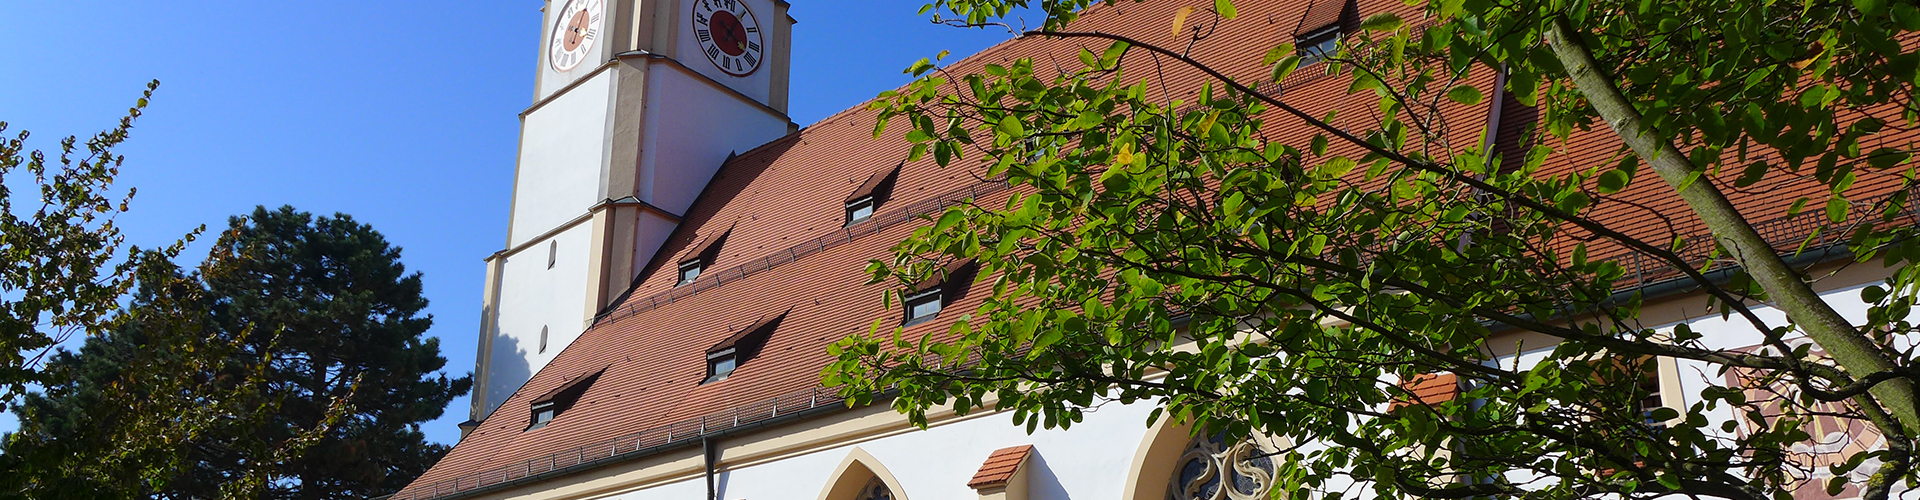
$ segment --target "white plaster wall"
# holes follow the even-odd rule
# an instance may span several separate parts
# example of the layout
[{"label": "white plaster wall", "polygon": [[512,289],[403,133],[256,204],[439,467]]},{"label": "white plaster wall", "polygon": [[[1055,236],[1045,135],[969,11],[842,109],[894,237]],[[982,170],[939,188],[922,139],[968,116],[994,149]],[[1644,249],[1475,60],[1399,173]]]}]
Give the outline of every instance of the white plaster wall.
[{"label": "white plaster wall", "polygon": [[[612,39],[608,30],[611,25],[610,20],[611,12],[603,12],[598,26],[600,35],[594,44],[587,59],[566,72],[558,72],[553,69],[548,57],[553,33],[556,26],[558,12],[565,4],[567,0],[547,0],[538,50],[539,75],[535,98],[536,102],[556,92],[598,68],[605,61],[611,59],[607,42]],[[617,2],[642,0],[603,0],[603,10],[613,11]]]},{"label": "white plaster wall", "polygon": [[[1710,349],[1740,349],[1752,347],[1764,341],[1763,335],[1754,325],[1738,315],[1723,319],[1718,312],[1702,310],[1688,312],[1699,315],[1679,322],[1657,326],[1656,330],[1670,334],[1678,324],[1685,323],[1695,332],[1702,335],[1701,344]],[[1677,360],[1678,377],[1681,387],[1682,409],[1702,402],[1700,392],[1710,386],[1726,386],[1726,378],[1721,372],[1723,366],[1688,360]],[[1848,321],[1858,325],[1865,322],[1869,305],[1860,300],[1860,291],[1866,285],[1856,285],[1824,292],[1820,296]],[[1538,365],[1552,350],[1552,346],[1543,346],[1496,359],[1502,368],[1525,370]],[[1733,433],[1723,432],[1719,428],[1722,422],[1745,420],[1725,405],[1703,412],[1709,424],[1699,429],[1705,434],[1729,439],[1737,436]],[[1751,307],[1754,314],[1771,326],[1786,325],[1785,312],[1765,305]],[[1509,480],[1524,482],[1533,478],[1530,474],[1509,473]],[[1789,338],[1789,344],[1798,344],[1804,337]]]},{"label": "white plaster wall", "polygon": [[[1685,321],[1694,331],[1703,335],[1702,342],[1711,348],[1730,349],[1750,348],[1764,341],[1763,334],[1750,323],[1738,316],[1723,319],[1716,312]],[[1688,360],[1677,360],[1678,377],[1682,387],[1682,395],[1687,406],[1702,402],[1700,392],[1711,385],[1726,386],[1726,377],[1720,373],[1722,366]],[[1859,298],[1862,285],[1821,293],[1822,298],[1849,322],[1857,325],[1866,322],[1868,305]],[[1701,430],[1709,435],[1732,438],[1734,434],[1719,431],[1718,423],[1737,420],[1745,421],[1728,407],[1720,406],[1704,413],[1711,425]],[[1753,308],[1756,315],[1771,325],[1783,325],[1787,321],[1784,312],[1770,307]],[[1677,325],[1663,325],[1660,330],[1670,332]],[[1800,344],[1790,339],[1791,344]]]},{"label": "white plaster wall", "polygon": [[788,120],[775,113],[743,101],[708,83],[661,62],[649,70],[646,127],[643,143],[639,192],[643,200],[675,213],[684,213],[730,153],[745,152],[784,136],[787,132]]},{"label": "white plaster wall", "polygon": [[767,103],[770,98],[773,51],[771,47],[775,23],[784,23],[785,19],[778,17],[772,0],[743,0],[755,17],[760,29],[760,45],[768,48],[765,52],[767,59],[762,61],[758,69],[745,77],[735,77],[719,69],[703,54],[697,39],[692,18],[694,1],[682,1],[674,20],[680,27],[674,54],[682,64],[732,88],[761,103]]},{"label": "white plaster wall", "polygon": [[[1009,414],[993,414],[928,429],[889,436],[738,469],[727,469],[721,479],[721,500],[762,500],[775,499],[814,500],[834,478],[829,476],[855,445],[873,456],[899,481],[902,490],[894,493],[902,500],[976,500],[977,493],[965,485],[994,449],[1033,443],[1037,457],[1028,466],[1030,498],[1034,500],[1120,499],[1133,457],[1148,432],[1146,418],[1153,405],[1143,402],[1130,405],[1111,404],[1089,414],[1085,421],[1068,430],[1043,430],[1031,435],[1011,424]],[[696,478],[608,497],[624,500],[681,500],[705,497],[704,477]]]},{"label": "white plaster wall", "polygon": [[[498,318],[488,362],[489,374],[484,386],[488,413],[513,394],[527,380],[583,332],[586,319],[587,283],[592,223],[578,225],[506,258],[502,270]],[[547,350],[539,351],[539,332],[544,325],[549,331]],[[553,268],[547,267],[550,242],[557,242]]]},{"label": "white plaster wall", "polygon": [[629,280],[637,278],[657,252],[659,248],[677,226],[677,224],[658,215],[642,212],[640,216],[637,225],[633,264]]},{"label": "white plaster wall", "polygon": [[564,94],[530,114],[524,119],[521,149],[516,178],[511,231],[508,246],[513,247],[587,213],[589,207],[600,200],[601,181],[606,152],[606,133],[609,101],[614,77],[611,71],[599,75]]}]

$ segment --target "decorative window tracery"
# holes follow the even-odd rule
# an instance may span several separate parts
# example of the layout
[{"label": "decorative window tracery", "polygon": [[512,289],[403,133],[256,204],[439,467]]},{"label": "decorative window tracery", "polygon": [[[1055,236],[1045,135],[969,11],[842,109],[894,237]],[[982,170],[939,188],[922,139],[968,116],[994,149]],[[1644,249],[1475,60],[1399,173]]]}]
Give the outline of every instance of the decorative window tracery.
[{"label": "decorative window tracery", "polygon": [[894,495],[883,481],[878,477],[873,477],[861,490],[856,500],[894,500]]},{"label": "decorative window tracery", "polygon": [[1167,500],[1262,500],[1267,498],[1273,486],[1277,467],[1267,449],[1251,438],[1231,443],[1226,442],[1223,432],[1194,437],[1180,456],[1167,492]]}]

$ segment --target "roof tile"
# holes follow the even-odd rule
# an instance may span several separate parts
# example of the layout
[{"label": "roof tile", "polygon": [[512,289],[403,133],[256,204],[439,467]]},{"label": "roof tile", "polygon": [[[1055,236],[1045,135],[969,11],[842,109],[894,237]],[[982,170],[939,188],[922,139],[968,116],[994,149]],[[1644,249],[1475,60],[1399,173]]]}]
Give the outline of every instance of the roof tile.
[{"label": "roof tile", "polygon": [[1035,448],[1031,444],[999,449],[992,453],[968,483],[969,487],[977,489],[1006,485]]},{"label": "roof tile", "polygon": [[[986,203],[1005,200],[1004,184],[982,183],[979,165],[941,168],[931,161],[905,162],[911,145],[896,134],[872,137],[877,111],[860,105],[734,158],[721,167],[620,303],[570,345],[396,499],[426,498],[524,476],[543,457],[587,457],[584,450],[610,439],[691,420],[704,427],[706,417],[817,389],[820,369],[832,360],[824,346],[862,331],[877,318],[900,317],[900,309],[882,307],[887,284],[868,284],[864,267],[922,224],[912,215],[937,208],[953,192],[982,198]],[[1264,76],[1259,57],[1276,44],[1292,41],[1290,30],[1309,18],[1309,6],[1341,0],[1248,2],[1222,43],[1196,45],[1192,57],[1229,75]],[[1665,185],[1654,180],[1599,199],[1588,217],[1613,222],[1627,235],[1664,242],[1678,234],[1704,234],[1699,223]],[[1074,26],[1149,40],[1166,40],[1165,24],[1185,2],[1160,1],[1090,7]],[[789,310],[765,344],[758,362],[743,364],[726,380],[703,385],[706,350],[740,333],[729,326],[752,322]],[[1756,222],[1784,217],[1787,199],[1827,197],[1827,187],[1803,170],[1726,194]],[[1370,93],[1348,94],[1345,76],[1315,76],[1304,70],[1288,80],[1284,98],[1312,117],[1343,109],[1373,110],[1378,99]],[[1539,175],[1561,175],[1611,163],[1620,147],[1618,139],[1603,130],[1575,132],[1569,139],[1527,142],[1554,150]],[[1026,56],[1041,60],[1074,61],[1083,44],[1030,36],[1009,41],[956,62],[950,70],[961,75]],[[606,366],[606,372],[568,417],[533,433],[525,433],[528,403],[580,374]],[[845,228],[844,196],[873,181],[876,169],[899,168],[891,203],[868,222]],[[726,228],[732,228],[715,261],[738,267],[704,273],[696,284],[677,288],[676,260]],[[1205,75],[1188,67],[1166,66],[1155,99],[1194,101]],[[1894,190],[1903,182],[1898,172],[1855,169],[1859,178],[1847,198],[1865,200]],[[1489,113],[1488,105],[1443,104],[1442,115],[1475,131]],[[1271,139],[1301,142],[1316,132],[1275,113],[1266,122]],[[1422,19],[1419,7],[1392,0],[1356,0],[1359,15],[1392,10],[1407,19]],[[1369,127],[1370,114],[1342,112],[1332,126],[1360,130]],[[955,311],[973,311],[987,293],[971,293],[948,307]],[[960,315],[950,314],[908,329],[945,329]],[[1478,69],[1466,80],[1485,89],[1492,86],[1492,72]],[[1360,157],[1357,146],[1335,144],[1328,154]],[[1905,131],[1882,140],[1889,144],[1914,140],[1920,131]],[[1538,123],[1502,123],[1508,126],[1538,129]],[[1589,259],[1615,258],[1594,249]],[[1882,119],[1898,118],[1892,109]]]}]

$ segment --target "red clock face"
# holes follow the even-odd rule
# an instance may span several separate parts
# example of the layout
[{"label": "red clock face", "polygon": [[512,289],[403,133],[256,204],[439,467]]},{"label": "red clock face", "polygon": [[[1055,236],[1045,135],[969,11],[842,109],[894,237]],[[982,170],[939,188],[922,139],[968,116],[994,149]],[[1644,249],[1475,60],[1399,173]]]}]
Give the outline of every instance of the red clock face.
[{"label": "red clock face", "polygon": [[744,77],[756,71],[764,57],[764,45],[761,31],[753,14],[743,2],[736,0],[697,0],[693,2],[692,29],[701,51],[718,69],[730,75]]},{"label": "red clock face", "polygon": [[747,40],[745,28],[736,16],[726,11],[715,11],[709,19],[710,31],[718,48],[724,53],[730,56],[738,56],[746,52]]}]

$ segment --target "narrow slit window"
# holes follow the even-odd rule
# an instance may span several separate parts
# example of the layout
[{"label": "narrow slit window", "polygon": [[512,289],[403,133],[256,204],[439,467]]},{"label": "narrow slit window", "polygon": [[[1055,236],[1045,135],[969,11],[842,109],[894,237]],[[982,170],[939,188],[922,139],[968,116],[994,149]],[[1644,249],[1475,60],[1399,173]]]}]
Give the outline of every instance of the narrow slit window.
[{"label": "narrow slit window", "polygon": [[1656,419],[1655,412],[1665,406],[1661,391],[1661,379],[1658,359],[1654,358],[1647,361],[1638,380],[1638,386],[1640,398],[1636,403],[1636,408],[1645,426],[1655,429],[1663,429],[1667,426],[1665,420]]},{"label": "narrow slit window", "polygon": [[539,334],[537,352],[540,353],[545,353],[547,349],[549,336],[549,326],[543,326]]},{"label": "narrow slit window", "polygon": [[557,241],[551,241],[549,248],[549,257],[547,265],[547,269],[552,269],[557,261]]}]

